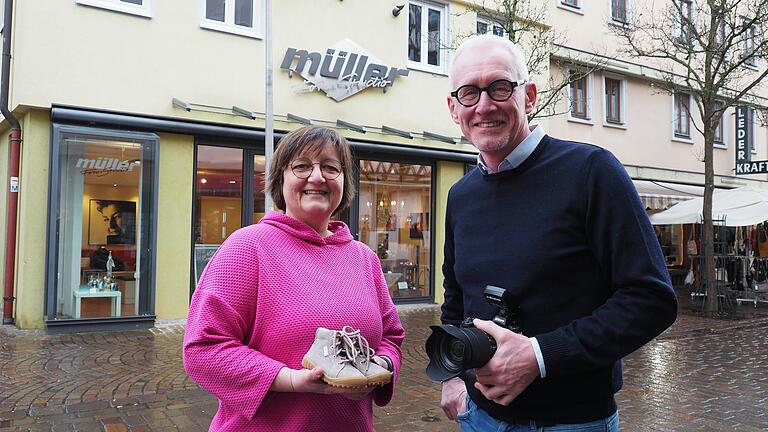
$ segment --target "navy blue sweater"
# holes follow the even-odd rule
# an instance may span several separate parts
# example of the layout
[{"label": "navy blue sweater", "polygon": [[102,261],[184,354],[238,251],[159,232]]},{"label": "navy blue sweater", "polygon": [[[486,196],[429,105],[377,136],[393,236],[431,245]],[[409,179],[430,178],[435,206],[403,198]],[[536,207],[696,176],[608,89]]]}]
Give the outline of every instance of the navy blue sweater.
[{"label": "navy blue sweater", "polygon": [[558,140],[546,135],[531,155],[517,169],[484,176],[478,168],[471,171],[452,187],[448,196],[444,274],[445,302],[442,308],[442,322],[456,325],[467,317],[490,319],[498,312],[483,299],[485,285],[495,285],[509,290],[519,303],[523,334],[538,338],[548,376],[536,380],[507,408],[487,400],[473,386],[473,377],[465,377],[470,396],[482,408],[498,419],[534,419],[568,423],[581,423],[609,416],[616,410],[614,395],[622,386],[620,359],[654,338],[675,321],[677,304],[660,246],[635,189],[623,166],[606,150],[592,145]]}]

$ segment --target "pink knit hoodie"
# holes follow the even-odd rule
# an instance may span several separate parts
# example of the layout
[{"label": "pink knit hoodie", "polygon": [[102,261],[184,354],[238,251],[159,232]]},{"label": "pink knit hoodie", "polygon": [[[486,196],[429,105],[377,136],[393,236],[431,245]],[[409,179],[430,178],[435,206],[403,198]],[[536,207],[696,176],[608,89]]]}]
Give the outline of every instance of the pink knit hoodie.
[{"label": "pink knit hoodie", "polygon": [[[401,364],[401,345],[405,333],[387,289],[378,258],[366,245],[354,241],[345,223],[333,221],[329,224],[330,237],[324,238],[306,224],[280,213],[270,212],[259,223],[238,230],[225,241],[206,267],[191,301],[184,342],[183,360],[185,368],[190,377],[220,400],[219,408],[209,429],[214,431],[373,431],[372,400],[382,407],[390,401]],[[374,390],[363,400],[355,401],[336,395],[272,392],[268,390],[282,367],[301,369],[301,359],[313,342],[317,327],[340,329],[348,324],[360,330],[378,355],[386,355],[392,360],[395,370],[392,384]]]}]

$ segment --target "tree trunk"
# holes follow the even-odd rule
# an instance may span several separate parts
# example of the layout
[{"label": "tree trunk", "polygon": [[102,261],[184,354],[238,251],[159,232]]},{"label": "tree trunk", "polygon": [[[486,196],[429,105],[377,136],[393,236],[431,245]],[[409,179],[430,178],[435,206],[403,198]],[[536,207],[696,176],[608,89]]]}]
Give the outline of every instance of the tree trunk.
[{"label": "tree trunk", "polygon": [[701,271],[703,276],[702,281],[705,285],[706,300],[704,310],[705,313],[710,316],[716,315],[719,311],[718,293],[717,282],[715,276],[714,232],[714,228],[712,215],[714,184],[713,151],[714,131],[711,125],[705,125],[705,142],[704,146],[705,154],[705,182],[703,206],[703,225],[701,243],[703,259]]}]

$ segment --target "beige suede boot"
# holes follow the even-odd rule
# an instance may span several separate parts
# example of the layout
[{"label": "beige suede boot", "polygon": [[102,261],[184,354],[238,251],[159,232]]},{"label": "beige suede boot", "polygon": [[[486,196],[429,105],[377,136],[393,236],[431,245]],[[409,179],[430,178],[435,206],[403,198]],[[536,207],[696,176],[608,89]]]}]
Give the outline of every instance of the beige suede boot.
[{"label": "beige suede boot", "polygon": [[365,375],[354,366],[352,357],[348,355],[346,348],[349,344],[343,332],[321,328],[317,328],[315,340],[307,353],[303,356],[302,365],[305,369],[312,369],[316,367],[322,367],[324,374],[322,379],[331,386],[349,388],[359,388],[367,386],[367,380]]},{"label": "beige suede boot", "polygon": [[346,345],[347,355],[353,359],[353,364],[366,378],[368,386],[382,386],[390,383],[393,373],[374,362],[372,358],[375,352],[369,345],[365,337],[360,334],[360,331],[355,329],[350,326],[345,326],[341,331],[344,335],[344,341]]}]

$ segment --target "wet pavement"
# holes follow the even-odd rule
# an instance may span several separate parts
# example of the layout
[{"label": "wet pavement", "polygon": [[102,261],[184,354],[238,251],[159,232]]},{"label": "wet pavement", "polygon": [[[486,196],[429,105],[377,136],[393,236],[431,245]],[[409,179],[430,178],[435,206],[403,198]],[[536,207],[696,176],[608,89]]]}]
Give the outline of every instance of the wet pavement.
[{"label": "wet pavement", "polygon": [[[0,326],[0,431],[206,431],[218,402],[185,375],[181,362],[182,322],[158,322],[156,329],[48,335],[43,331],[18,330],[11,326]],[[690,311],[687,293],[680,291],[681,313],[675,325],[659,337],[624,360],[625,387],[617,394],[623,431],[768,431],[768,305],[740,305],[737,316],[718,319],[703,318]],[[375,409],[375,423],[378,431],[455,431],[459,428],[444,417],[439,406],[439,384],[428,381],[423,373],[427,360],[423,347],[430,325],[438,321],[439,309],[435,306],[420,305],[398,307],[408,335],[403,348],[405,363],[393,402],[386,407]]]}]

